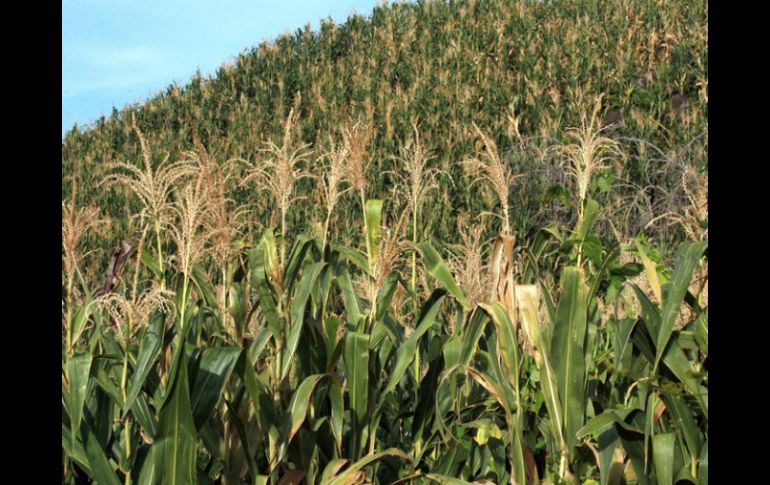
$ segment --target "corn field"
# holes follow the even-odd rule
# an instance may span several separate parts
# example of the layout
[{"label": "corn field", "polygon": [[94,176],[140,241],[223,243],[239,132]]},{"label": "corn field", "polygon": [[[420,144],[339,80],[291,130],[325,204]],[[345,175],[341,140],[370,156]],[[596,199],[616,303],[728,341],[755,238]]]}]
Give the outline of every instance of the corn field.
[{"label": "corn field", "polygon": [[112,484],[540,484],[708,484],[708,238],[707,3],[702,1],[487,1],[434,1],[377,6],[369,19],[354,15],[341,27],[325,21],[315,34],[307,28],[259,46],[207,80],[196,77],[183,90],[175,86],[139,107],[130,107],[84,130],[72,128],[62,145],[62,482]]}]

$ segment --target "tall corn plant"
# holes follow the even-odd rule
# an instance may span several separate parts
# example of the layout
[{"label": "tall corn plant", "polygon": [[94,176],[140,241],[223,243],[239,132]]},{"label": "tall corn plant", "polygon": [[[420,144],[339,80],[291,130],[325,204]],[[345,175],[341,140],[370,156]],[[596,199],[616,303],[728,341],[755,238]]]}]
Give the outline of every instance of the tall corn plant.
[{"label": "tall corn plant", "polygon": [[280,212],[281,241],[280,246],[280,263],[282,267],[286,265],[287,224],[286,220],[289,208],[298,198],[293,195],[297,182],[305,178],[311,177],[310,172],[300,166],[308,160],[312,151],[308,149],[312,144],[295,144],[295,139],[299,115],[297,111],[300,100],[298,96],[296,104],[290,111],[284,123],[281,142],[280,146],[270,140],[260,152],[266,154],[265,158],[249,164],[248,175],[243,179],[242,185],[256,180],[260,191],[265,190],[269,193]]}]

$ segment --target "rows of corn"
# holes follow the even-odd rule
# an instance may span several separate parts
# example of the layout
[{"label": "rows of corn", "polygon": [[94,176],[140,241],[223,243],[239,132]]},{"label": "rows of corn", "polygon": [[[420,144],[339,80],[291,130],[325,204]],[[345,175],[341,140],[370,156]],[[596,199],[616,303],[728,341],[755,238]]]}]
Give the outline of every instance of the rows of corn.
[{"label": "rows of corn", "polygon": [[[560,147],[565,175],[575,183],[570,197],[579,214],[574,227],[547,227],[521,239],[510,221],[509,191],[516,177],[491,139],[478,129],[485,148],[463,163],[471,176],[497,194],[496,214],[503,222],[502,233],[485,245],[478,222],[460,225],[464,245],[448,248],[421,237],[419,227],[432,210],[421,202],[440,176],[415,129],[414,142],[402,152],[403,178],[394,195],[408,198],[407,210],[390,215],[383,200],[371,198],[366,178],[367,156],[360,123],[342,132],[336,148],[321,155],[322,172],[306,171],[312,152],[292,135],[298,119],[291,111],[281,140],[269,143],[241,182],[270,193],[280,221],[253,240],[239,238],[238,208],[228,195],[232,163],[214,160],[198,139],[186,158],[154,166],[138,125],[134,129],[146,156],[136,164],[117,163],[103,183],[128,187],[143,206],[141,212],[128,214],[141,228],[138,240],[125,240],[115,251],[102,281],[87,281],[80,270],[81,237],[99,223],[98,209],[63,202],[62,442],[65,479],[87,475],[99,483],[320,483],[487,482],[525,484],[596,480],[600,483],[708,483],[708,334],[706,241],[682,242],[672,267],[662,264],[656,250],[641,237],[621,243],[604,242],[593,230],[603,208],[594,198],[597,173],[622,153],[622,145],[599,130],[595,114],[568,133],[576,142]],[[287,215],[298,205],[297,182],[313,176],[323,192],[327,216],[322,235],[287,237]],[[360,236],[351,244],[338,243],[331,224],[340,199],[359,199]]]},{"label": "rows of corn", "polygon": [[431,2],[377,7],[369,21],[354,16],[341,28],[324,22],[319,33],[302,32],[263,45],[209,82],[199,80],[116,115],[85,132],[73,130],[63,142],[62,261],[62,483],[155,484],[576,483],[623,484],[708,483],[708,283],[706,2]]}]

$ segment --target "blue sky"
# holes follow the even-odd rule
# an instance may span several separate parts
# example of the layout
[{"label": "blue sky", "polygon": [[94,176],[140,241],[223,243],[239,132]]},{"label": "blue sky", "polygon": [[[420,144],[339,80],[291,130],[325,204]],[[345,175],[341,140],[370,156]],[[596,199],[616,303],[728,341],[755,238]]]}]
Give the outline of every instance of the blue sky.
[{"label": "blue sky", "polygon": [[87,125],[104,115],[110,115],[113,105],[119,109],[127,104],[144,101],[174,82],[185,85],[199,67],[203,75],[213,74],[223,63],[231,61],[244,50],[286,32],[292,32],[308,23],[316,30],[322,18],[330,17],[341,24],[351,12],[368,15],[378,0],[155,0],[62,0],[62,135],[76,123],[80,126]]}]

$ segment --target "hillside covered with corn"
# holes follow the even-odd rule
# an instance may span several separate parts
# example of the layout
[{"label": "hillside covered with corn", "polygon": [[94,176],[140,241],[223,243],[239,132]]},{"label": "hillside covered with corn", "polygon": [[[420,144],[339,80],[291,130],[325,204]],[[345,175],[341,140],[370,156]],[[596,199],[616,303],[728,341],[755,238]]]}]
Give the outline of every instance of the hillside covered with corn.
[{"label": "hillside covered with corn", "polygon": [[62,140],[62,483],[139,484],[589,483],[708,484],[708,6],[706,1],[666,0],[442,1],[384,4],[339,26],[324,20],[317,32],[306,27],[243,52],[209,79],[197,75],[185,86],[171,86],[141,105],[128,107],[85,127],[73,127]]}]

